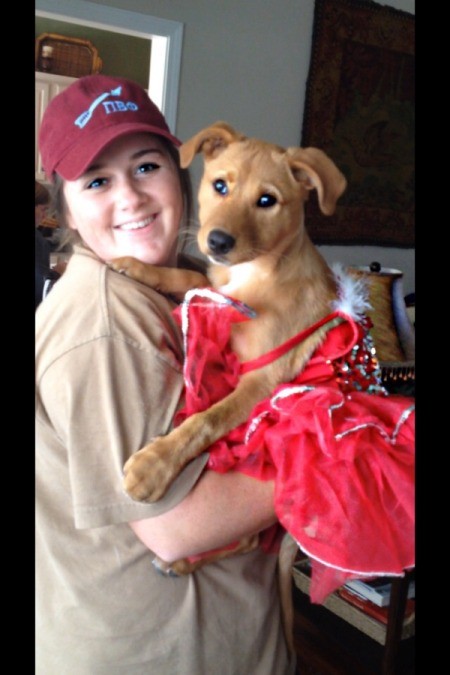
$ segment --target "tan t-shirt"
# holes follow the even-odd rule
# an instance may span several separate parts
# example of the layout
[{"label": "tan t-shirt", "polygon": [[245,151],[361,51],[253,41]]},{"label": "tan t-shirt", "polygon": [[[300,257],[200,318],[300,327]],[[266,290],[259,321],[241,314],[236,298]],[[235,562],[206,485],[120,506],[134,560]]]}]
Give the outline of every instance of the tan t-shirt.
[{"label": "tan t-shirt", "polygon": [[111,270],[85,249],[77,248],[65,272],[36,312],[36,674],[43,675],[284,675],[292,672],[282,632],[275,570],[276,558],[258,551],[209,565],[192,575],[174,579],[160,576],[151,565],[153,555],[135,536],[127,522],[163,513],[185,498],[203,469],[206,456],[191,463],[163,499],[153,505],[134,502],[122,491],[122,467],[127,458],[152,438],[169,430],[182,393],[182,342],[167,299],[154,291]]}]

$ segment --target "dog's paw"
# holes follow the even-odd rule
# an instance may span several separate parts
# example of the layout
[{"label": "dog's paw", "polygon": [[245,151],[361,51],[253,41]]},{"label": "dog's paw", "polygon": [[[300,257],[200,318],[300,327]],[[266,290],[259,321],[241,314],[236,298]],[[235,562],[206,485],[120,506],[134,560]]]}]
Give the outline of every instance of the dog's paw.
[{"label": "dog's paw", "polygon": [[152,560],[152,564],[159,574],[175,578],[179,576],[169,563],[166,562],[157,556]]},{"label": "dog's paw", "polygon": [[108,262],[109,267],[110,267],[117,272],[124,274],[133,278],[139,278],[141,270],[142,263],[135,258],[128,256],[124,256],[122,257],[116,258]]},{"label": "dog's paw", "polygon": [[193,562],[192,562],[187,558],[177,560],[171,563],[166,562],[157,556],[152,561],[152,563],[155,568],[160,574],[174,578],[191,574],[210,562],[216,561],[216,557],[213,553],[212,557],[205,556],[205,558],[197,559]]},{"label": "dog's paw", "polygon": [[171,455],[168,451],[170,447],[164,436],[155,439],[148,445],[131,456],[125,464],[123,486],[128,495],[136,501],[153,503],[162,497],[179,472],[180,468],[174,465]]}]

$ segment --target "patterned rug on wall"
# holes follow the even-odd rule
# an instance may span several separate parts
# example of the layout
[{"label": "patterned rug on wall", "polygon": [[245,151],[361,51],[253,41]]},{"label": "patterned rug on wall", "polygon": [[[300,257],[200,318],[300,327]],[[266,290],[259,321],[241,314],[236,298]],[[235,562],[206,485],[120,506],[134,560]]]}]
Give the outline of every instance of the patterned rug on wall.
[{"label": "patterned rug on wall", "polygon": [[316,0],[310,68],[307,86],[301,145],[320,147],[332,158],[347,178],[348,188],[340,199],[335,215],[322,216],[313,193],[307,205],[308,231],[316,244],[380,245],[407,248],[414,247],[414,176],[415,30],[414,15],[366,0]]}]

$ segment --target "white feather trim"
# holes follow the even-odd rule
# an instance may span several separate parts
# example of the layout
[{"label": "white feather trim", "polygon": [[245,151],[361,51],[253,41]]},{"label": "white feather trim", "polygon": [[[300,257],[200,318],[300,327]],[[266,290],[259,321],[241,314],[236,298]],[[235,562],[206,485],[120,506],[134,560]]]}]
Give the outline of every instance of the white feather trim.
[{"label": "white feather trim", "polygon": [[332,304],[332,309],[340,311],[350,316],[356,320],[361,319],[367,310],[372,308],[369,302],[368,282],[366,278],[362,277],[357,277],[348,273],[342,263],[334,263],[331,267],[337,283],[338,291],[338,298]]}]

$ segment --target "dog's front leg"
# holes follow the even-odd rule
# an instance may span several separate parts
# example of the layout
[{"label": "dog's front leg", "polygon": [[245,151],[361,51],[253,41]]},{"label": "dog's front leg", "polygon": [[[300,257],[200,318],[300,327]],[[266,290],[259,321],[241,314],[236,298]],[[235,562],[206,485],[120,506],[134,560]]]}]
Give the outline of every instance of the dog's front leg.
[{"label": "dog's front leg", "polygon": [[109,266],[116,271],[155,289],[159,292],[165,294],[171,294],[182,298],[187,291],[193,288],[208,286],[210,283],[206,276],[199,272],[192,270],[159,266],[148,264],[130,256],[123,257],[114,259],[109,262]]},{"label": "dog's front leg", "polygon": [[182,424],[167,435],[153,439],[150,443],[130,457],[124,467],[124,489],[135,501],[154,502],[161,498],[187,463],[202,453],[214,441],[221,436],[216,435],[214,421],[215,417],[213,407],[204,412],[195,414],[185,420]]},{"label": "dog's front leg", "polygon": [[188,418],[178,427],[165,436],[158,437],[130,457],[124,467],[124,489],[135,501],[154,502],[161,498],[171,484],[187,463],[202,453],[214,442],[247,419],[254,405],[271,391],[273,383],[259,371],[257,375],[250,373],[242,378],[237,388],[229,395],[203,412],[197,413]]}]

